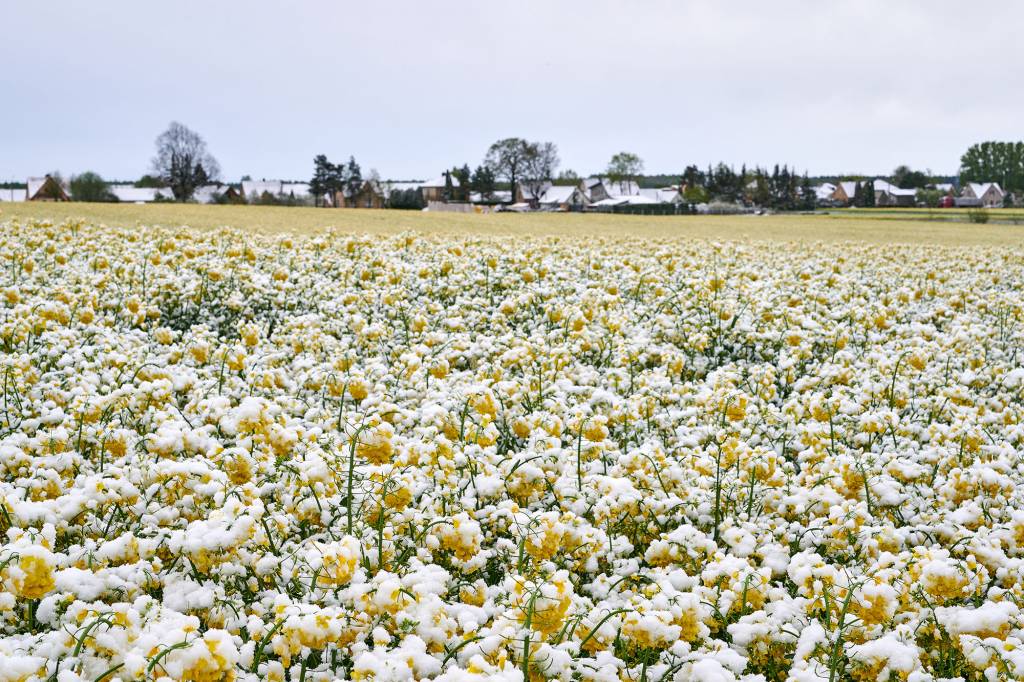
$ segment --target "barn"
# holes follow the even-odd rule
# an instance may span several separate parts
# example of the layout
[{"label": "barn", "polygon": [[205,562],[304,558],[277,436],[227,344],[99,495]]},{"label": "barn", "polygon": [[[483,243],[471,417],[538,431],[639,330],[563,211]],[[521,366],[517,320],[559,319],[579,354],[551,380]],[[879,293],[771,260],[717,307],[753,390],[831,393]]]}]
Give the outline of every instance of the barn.
[{"label": "barn", "polygon": [[27,201],[70,201],[70,198],[65,187],[49,174],[43,177],[36,177],[28,178],[27,183]]}]

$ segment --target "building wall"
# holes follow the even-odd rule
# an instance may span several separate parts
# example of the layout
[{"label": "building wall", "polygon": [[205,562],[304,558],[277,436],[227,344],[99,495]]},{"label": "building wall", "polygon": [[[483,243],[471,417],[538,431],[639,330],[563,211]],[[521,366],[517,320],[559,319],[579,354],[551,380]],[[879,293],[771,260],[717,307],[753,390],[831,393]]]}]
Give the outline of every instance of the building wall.
[{"label": "building wall", "polygon": [[363,188],[354,198],[353,207],[379,209],[384,207],[384,201],[381,195],[367,188]]},{"label": "building wall", "polygon": [[335,196],[335,206],[341,208],[365,208],[380,209],[385,207],[385,198],[380,194],[365,186],[353,196],[347,196],[342,192],[337,192]]},{"label": "building wall", "polygon": [[424,202],[428,203],[433,201],[436,202],[443,201],[444,197],[444,187],[422,187],[421,190]]},{"label": "building wall", "polygon": [[981,198],[983,205],[987,207],[996,207],[1001,206],[1003,202],[1003,198],[995,187],[990,185]]}]

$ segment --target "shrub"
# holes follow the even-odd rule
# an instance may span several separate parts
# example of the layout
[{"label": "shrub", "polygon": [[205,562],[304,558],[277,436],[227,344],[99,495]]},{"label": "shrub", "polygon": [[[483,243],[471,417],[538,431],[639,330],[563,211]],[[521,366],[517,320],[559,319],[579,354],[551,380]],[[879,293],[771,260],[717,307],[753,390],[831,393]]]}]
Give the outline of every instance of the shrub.
[{"label": "shrub", "polygon": [[988,223],[990,218],[988,210],[982,207],[978,207],[969,209],[967,215],[968,215],[968,219],[971,223],[980,224],[984,224]]},{"label": "shrub", "polygon": [[100,175],[94,172],[88,171],[70,178],[70,191],[73,201],[92,202],[106,202],[117,201],[116,197],[109,191],[107,184]]}]

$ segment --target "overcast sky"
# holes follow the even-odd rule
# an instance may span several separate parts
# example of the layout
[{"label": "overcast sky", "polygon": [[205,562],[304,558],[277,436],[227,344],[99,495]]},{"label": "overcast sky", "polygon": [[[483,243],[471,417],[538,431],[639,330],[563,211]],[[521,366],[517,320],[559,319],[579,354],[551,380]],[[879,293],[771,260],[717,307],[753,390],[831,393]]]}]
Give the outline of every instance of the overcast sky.
[{"label": "overcast sky", "polygon": [[392,179],[425,179],[454,164],[478,164],[492,140],[512,135],[557,143],[564,167],[584,173],[602,170],[613,153],[624,149],[641,155],[649,172],[678,172],[689,163],[788,164],[815,174],[847,172],[886,173],[899,163],[954,174],[963,150],[977,140],[1022,138],[1024,3],[853,1],[780,2],[556,1],[374,2],[177,0],[173,2],[48,0],[4,4],[0,19],[0,180],[15,180],[57,169],[66,174],[92,169],[109,178],[132,179],[147,171],[157,135],[174,119],[202,133],[226,177],[308,178],[317,152],[339,159],[354,155],[364,169]]}]

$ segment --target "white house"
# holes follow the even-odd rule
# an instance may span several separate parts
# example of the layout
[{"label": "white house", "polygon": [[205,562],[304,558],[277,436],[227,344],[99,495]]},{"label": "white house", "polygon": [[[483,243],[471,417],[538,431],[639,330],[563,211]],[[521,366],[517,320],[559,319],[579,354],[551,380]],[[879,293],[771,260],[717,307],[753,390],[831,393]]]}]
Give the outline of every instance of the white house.
[{"label": "white house", "polygon": [[917,189],[903,189],[896,186],[886,180],[878,178],[873,181],[876,206],[915,206]]},{"label": "white house", "polygon": [[640,194],[639,184],[634,181],[616,181],[606,178],[590,177],[580,181],[580,187],[590,202],[598,202],[612,197],[633,196]]},{"label": "white house", "polygon": [[589,201],[580,187],[573,185],[566,186],[562,185],[551,185],[544,191],[539,200],[540,207],[545,209],[566,211],[574,208],[581,209],[589,205]]},{"label": "white house", "polygon": [[1005,193],[997,182],[989,182],[985,183],[965,183],[961,196],[965,198],[979,200],[981,206],[992,208],[993,207],[1002,207],[1005,196]]}]

